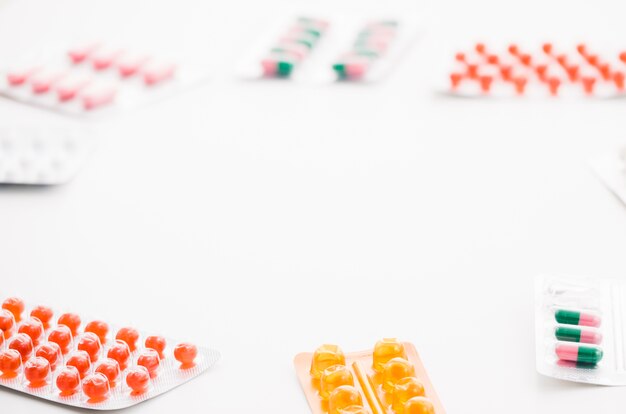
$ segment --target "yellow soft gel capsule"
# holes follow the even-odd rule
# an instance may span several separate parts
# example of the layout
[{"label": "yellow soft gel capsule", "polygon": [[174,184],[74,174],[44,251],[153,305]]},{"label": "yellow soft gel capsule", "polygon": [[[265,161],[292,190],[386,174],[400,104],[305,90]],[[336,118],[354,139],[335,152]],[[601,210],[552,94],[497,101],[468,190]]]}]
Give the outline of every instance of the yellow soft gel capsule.
[{"label": "yellow soft gel capsule", "polygon": [[414,376],[414,368],[410,362],[403,358],[393,358],[384,365],[383,374],[383,388],[385,392],[390,393],[394,391],[396,385],[401,379]]},{"label": "yellow soft gel capsule", "polygon": [[354,406],[359,407],[363,407],[362,397],[355,387],[347,385],[343,385],[334,389],[329,398],[328,413],[331,414],[343,414],[347,408],[353,409]]},{"label": "yellow soft gel capsule", "polygon": [[413,397],[406,402],[404,409],[403,414],[435,414],[435,410],[434,406],[431,401],[424,397]]},{"label": "yellow soft gel capsule", "polygon": [[312,378],[319,380],[324,370],[335,365],[345,365],[345,357],[341,348],[336,345],[324,344],[317,349],[314,354],[311,363],[310,374]]},{"label": "yellow soft gel capsule", "polygon": [[401,358],[406,359],[407,357],[404,345],[395,338],[384,338],[376,343],[373,353],[373,368],[377,373],[382,373],[385,365],[388,361],[394,358]]},{"label": "yellow soft gel capsule", "polygon": [[425,396],[424,384],[415,377],[406,377],[397,382],[393,391],[392,398],[392,406],[396,414],[403,414],[405,405],[408,400],[414,397],[421,397]]},{"label": "yellow soft gel capsule", "polygon": [[327,400],[333,390],[340,386],[347,385],[354,386],[354,380],[352,372],[344,365],[334,365],[324,370],[320,378],[320,398],[323,400]]}]

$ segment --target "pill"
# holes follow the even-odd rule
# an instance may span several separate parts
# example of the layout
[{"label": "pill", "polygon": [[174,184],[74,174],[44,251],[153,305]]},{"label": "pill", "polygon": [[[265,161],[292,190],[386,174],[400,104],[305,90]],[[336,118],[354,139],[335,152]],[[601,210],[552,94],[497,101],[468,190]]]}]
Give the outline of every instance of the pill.
[{"label": "pill", "polygon": [[67,72],[60,70],[43,70],[36,73],[30,80],[30,82],[33,93],[38,94],[44,94],[50,91],[53,85],[66,76]]},{"label": "pill", "polygon": [[89,110],[97,109],[97,108],[111,104],[115,99],[118,90],[112,85],[102,83],[100,84],[93,84],[86,88],[81,94],[82,102],[84,109]]},{"label": "pill", "polygon": [[585,44],[578,44],[576,48],[579,54],[583,56],[586,56],[587,52],[587,49]]},{"label": "pill", "polygon": [[556,59],[559,64],[564,67],[567,66],[568,62],[567,56],[564,54],[560,54],[562,55],[558,55]]},{"label": "pill", "polygon": [[161,361],[164,357],[164,351],[166,347],[166,341],[164,337],[158,336],[148,336],[145,341],[145,347],[150,349],[154,349],[158,354]]},{"label": "pill", "polygon": [[590,364],[596,364],[602,360],[603,352],[601,349],[597,348],[582,346],[559,344],[554,348],[559,359],[566,361]]},{"label": "pill", "polygon": [[493,77],[491,76],[484,75],[479,77],[479,80],[482,92],[486,94],[487,93],[489,92],[493,81]]},{"label": "pill", "polygon": [[52,342],[48,342],[43,344],[36,348],[35,352],[35,356],[45,358],[49,362],[51,370],[55,370],[57,366],[58,362],[62,361],[62,355],[61,348],[56,343]]},{"label": "pill", "polygon": [[435,410],[434,406],[431,401],[424,397],[413,397],[406,402],[404,409],[403,414],[435,414]]},{"label": "pill", "polygon": [[293,62],[284,60],[277,60],[271,58],[265,59],[261,62],[264,72],[265,76],[273,76],[286,77],[290,76],[295,66]]},{"label": "pill", "polygon": [[81,381],[80,376],[78,369],[73,366],[67,366],[56,376],[56,384],[57,388],[61,391],[61,396],[67,396],[72,395],[79,389]]},{"label": "pill", "polygon": [[22,363],[22,359],[20,353],[16,350],[12,349],[8,349],[0,352],[0,371],[3,375],[3,377],[14,377],[20,368]]},{"label": "pill", "polygon": [[95,373],[88,376],[83,380],[82,384],[82,388],[85,395],[89,398],[89,402],[94,403],[103,401],[107,396],[110,390],[110,387],[108,379],[104,374],[100,373]]},{"label": "pill", "polygon": [[68,50],[68,55],[71,60],[74,64],[78,64],[84,61],[95,51],[100,47],[100,43],[90,43],[83,45],[77,46]]},{"label": "pill", "polygon": [[477,43],[475,46],[475,50],[480,54],[484,54],[486,52],[486,48],[485,44],[481,43]]},{"label": "pill", "polygon": [[7,310],[13,314],[15,322],[17,323],[21,322],[23,312],[25,307],[24,302],[20,299],[16,297],[12,297],[6,299],[2,304],[2,309]]},{"label": "pill", "polygon": [[48,307],[44,306],[37,306],[31,310],[30,316],[38,319],[42,322],[44,329],[48,329],[54,314],[52,309]]},{"label": "pill", "polygon": [[110,386],[114,387],[119,378],[121,374],[121,370],[118,362],[114,359],[110,358],[106,358],[101,362],[98,365],[95,370],[95,372],[104,374],[108,378]]},{"label": "pill", "polygon": [[116,339],[123,341],[127,343],[131,352],[135,351],[137,347],[137,342],[139,338],[139,333],[136,329],[129,327],[123,327],[118,331],[116,335]]},{"label": "pill", "polygon": [[487,56],[487,63],[491,64],[492,65],[496,65],[499,63],[499,59],[498,55],[492,54]]},{"label": "pill", "polygon": [[175,359],[181,363],[180,369],[185,369],[193,367],[195,364],[195,359],[197,355],[197,348],[195,345],[188,343],[181,343],[175,346],[174,355]]},{"label": "pill", "polygon": [[383,389],[389,393],[393,391],[397,382],[403,378],[413,376],[414,374],[414,369],[410,362],[405,359],[400,357],[396,357],[388,361],[384,366],[382,380]]},{"label": "pill", "polygon": [[74,352],[66,362],[66,366],[71,366],[75,367],[78,371],[80,375],[81,379],[84,378],[91,368],[91,364],[89,355],[87,352],[80,350]]},{"label": "pill", "polygon": [[92,363],[96,362],[100,355],[102,347],[99,339],[97,335],[91,332],[87,332],[82,335],[78,341],[77,348],[78,350],[87,352]]},{"label": "pill", "polygon": [[324,344],[315,350],[312,359],[310,371],[310,376],[314,379],[320,379],[321,375],[326,368],[335,365],[345,365],[345,355],[339,346],[330,344]]},{"label": "pill", "polygon": [[22,361],[27,361],[30,357],[33,352],[34,348],[32,340],[28,334],[20,333],[15,336],[9,340],[8,344],[8,348],[16,350],[21,354]]},{"label": "pill", "polygon": [[67,326],[70,330],[72,334],[72,336],[76,336],[79,328],[81,324],[81,319],[78,314],[70,313],[65,313],[60,316],[57,322],[58,325],[63,325]]},{"label": "pill", "polygon": [[31,387],[38,387],[46,385],[46,381],[50,373],[50,365],[47,359],[40,357],[36,357],[27,361],[24,365],[24,375],[27,381],[29,381]]},{"label": "pill", "polygon": [[5,309],[0,309],[0,329],[4,334],[5,339],[7,339],[12,335],[15,325],[15,319],[13,313]]},{"label": "pill", "polygon": [[600,344],[602,340],[602,335],[597,332],[586,330],[582,330],[578,328],[564,327],[557,327],[555,330],[555,335],[558,340],[572,342],[577,342],[593,344]]},{"label": "pill", "polygon": [[551,54],[553,49],[553,45],[550,43],[544,43],[542,46],[542,50],[543,50],[545,54],[549,55]]},{"label": "pill", "polygon": [[457,73],[454,73],[450,74],[451,87],[453,90],[458,88],[463,78],[463,74]]},{"label": "pill", "polygon": [[619,58],[622,62],[626,63],[626,52],[621,52],[619,56]]},{"label": "pill", "polygon": [[465,62],[466,60],[466,55],[464,53],[460,52],[455,55],[455,59],[460,62]]},{"label": "pill", "polygon": [[547,80],[549,88],[550,94],[553,96],[557,96],[559,87],[560,87],[561,83],[560,79],[553,77],[552,77]]},{"label": "pill", "polygon": [[63,325],[59,325],[50,331],[48,335],[48,341],[55,343],[60,347],[62,353],[66,355],[69,351],[72,343],[72,335],[70,330],[67,326]]},{"label": "pill", "polygon": [[134,75],[138,73],[141,68],[150,60],[150,57],[145,55],[128,55],[123,57],[118,61],[117,66],[120,76],[125,77],[129,77]]},{"label": "pill", "polygon": [[351,63],[337,63],[333,65],[333,69],[337,74],[340,78],[351,79],[358,79],[363,77],[368,70],[368,66],[366,62],[355,62]]},{"label": "pill", "polygon": [[85,327],[84,331],[93,333],[97,335],[99,339],[101,344],[105,344],[107,340],[108,330],[109,332],[109,327],[107,323],[100,321],[93,321],[88,323]]},{"label": "pill", "polygon": [[624,80],[625,82],[625,76],[623,72],[614,72],[613,75],[613,80],[616,86],[619,90],[623,90],[625,85]]},{"label": "pill", "polygon": [[89,85],[93,80],[91,76],[83,74],[78,75],[70,75],[59,81],[55,87],[58,97],[61,102],[65,102],[74,99],[78,95],[79,91]]},{"label": "pill", "polygon": [[354,386],[347,385],[336,387],[329,396],[328,409],[328,414],[341,414],[343,409],[353,406],[363,406],[363,403],[361,395]]},{"label": "pill", "polygon": [[174,75],[176,69],[176,65],[172,63],[162,62],[156,62],[154,63],[148,63],[142,70],[144,81],[146,85],[152,86],[167,80],[171,79]]},{"label": "pill", "polygon": [[512,44],[508,47],[508,50],[510,54],[515,56],[518,55],[519,51],[518,45]]},{"label": "pill", "polygon": [[139,356],[137,360],[137,366],[143,366],[147,369],[149,373],[151,378],[156,377],[160,364],[160,360],[157,351],[150,349],[145,349]]},{"label": "pill", "polygon": [[[555,310],[555,318],[558,323],[570,325],[577,325],[595,327],[599,327],[601,323],[601,317],[588,313],[583,312],[566,310],[562,309]],[[587,78],[583,78],[583,80]]]},{"label": "pill", "polygon": [[478,76],[478,65],[476,64],[468,64],[467,67],[467,73],[466,71],[467,76],[471,78],[472,79],[476,79]]},{"label": "pill", "polygon": [[597,67],[598,70],[605,81],[611,79],[611,68],[609,64],[608,63],[604,63],[602,64],[598,64]]},{"label": "pill", "polygon": [[414,397],[421,397],[425,396],[425,391],[423,383],[414,377],[407,377],[398,381],[395,386],[392,395],[392,406],[396,414],[402,414],[407,401]]},{"label": "pill", "polygon": [[125,370],[130,362],[131,352],[127,343],[121,340],[117,340],[109,349],[107,353],[107,357],[116,360],[120,366],[120,370]]},{"label": "pill", "polygon": [[527,79],[523,77],[512,78],[513,85],[514,83],[515,89],[517,94],[520,95],[524,94],[526,85],[527,83]]},{"label": "pill", "polygon": [[150,380],[150,376],[148,371],[145,367],[141,366],[136,366],[131,368],[130,368],[126,376],[126,381],[127,385],[131,388],[133,394],[140,394],[145,392],[148,388]]},{"label": "pill", "polygon": [[32,341],[34,346],[37,346],[44,337],[44,328],[43,324],[39,319],[35,318],[29,318],[28,320],[24,320],[20,325],[18,329],[18,333],[22,333],[26,334],[30,337]]},{"label": "pill", "polygon": [[503,80],[507,81],[511,80],[512,76],[512,72],[513,70],[512,66],[508,65],[504,65],[500,66],[500,74],[503,79]]},{"label": "pill", "polygon": [[97,70],[104,70],[110,67],[118,59],[122,56],[124,52],[120,49],[100,49],[95,51],[91,57],[91,61],[94,69]]},{"label": "pill", "polygon": [[542,81],[546,81],[547,78],[546,74],[547,75],[548,66],[546,65],[537,65],[535,68],[535,70],[539,79]]},{"label": "pill", "polygon": [[596,55],[588,55],[586,58],[587,61],[590,65],[595,66],[599,64],[599,57]]},{"label": "pill", "polygon": [[566,67],[565,68],[565,69],[568,75],[570,82],[574,82],[578,80],[579,74],[579,66],[577,65],[570,65]]},{"label": "pill", "polygon": [[402,343],[395,338],[384,338],[375,344],[373,352],[373,363],[372,367],[377,373],[382,373],[387,362],[394,358],[401,358],[406,359],[406,351],[403,343]]},{"label": "pill", "polygon": [[0,331],[0,349],[3,349],[3,345],[5,341],[5,336],[3,331],[1,329]]},{"label": "pill", "polygon": [[522,64],[526,66],[530,66],[531,64],[532,59],[531,55],[527,54],[523,54],[519,56],[519,58]]},{"label": "pill", "polygon": [[371,414],[371,411],[364,407],[365,406],[356,405],[352,405],[339,410],[340,414]]},{"label": "pill", "polygon": [[7,82],[12,86],[19,86],[23,84],[32,77],[32,76],[41,69],[38,67],[31,67],[24,69],[13,70],[7,73]]},{"label": "pill", "polygon": [[321,375],[320,380],[320,388],[319,395],[322,400],[328,400],[329,397],[332,391],[338,387],[344,385],[354,386],[354,378],[352,372],[344,365],[334,365],[324,370]]}]

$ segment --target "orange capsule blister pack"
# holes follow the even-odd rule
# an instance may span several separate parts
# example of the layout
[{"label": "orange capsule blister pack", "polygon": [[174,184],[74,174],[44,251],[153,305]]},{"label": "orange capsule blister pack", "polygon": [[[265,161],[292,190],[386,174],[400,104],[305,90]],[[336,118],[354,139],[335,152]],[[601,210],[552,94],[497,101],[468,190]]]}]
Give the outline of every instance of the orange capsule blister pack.
[{"label": "orange capsule blister pack", "polygon": [[294,362],[298,378],[313,414],[446,414],[444,409],[413,344],[386,338],[376,343],[374,349],[346,354],[336,345],[322,345],[313,353],[301,353],[296,356]]},{"label": "orange capsule blister pack", "polygon": [[111,410],[129,407],[168,391],[194,378],[215,364],[220,357],[217,351],[173,340],[157,335],[145,334],[131,327],[116,328],[103,321],[95,320],[84,321],[77,313],[58,313],[45,306],[37,306],[27,310],[22,299],[9,298],[3,301],[0,311],[0,385],[41,398],[67,405],[97,410]]}]

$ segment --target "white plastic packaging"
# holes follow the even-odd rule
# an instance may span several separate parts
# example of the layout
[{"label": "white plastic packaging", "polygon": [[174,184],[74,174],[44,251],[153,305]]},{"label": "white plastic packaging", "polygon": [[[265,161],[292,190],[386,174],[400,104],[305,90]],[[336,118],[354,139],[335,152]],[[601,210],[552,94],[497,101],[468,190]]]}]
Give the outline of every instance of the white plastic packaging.
[{"label": "white plastic packaging", "polygon": [[621,148],[621,149],[602,155],[590,160],[590,164],[597,176],[599,177],[609,190],[613,192],[622,202],[626,204],[626,147]]}]

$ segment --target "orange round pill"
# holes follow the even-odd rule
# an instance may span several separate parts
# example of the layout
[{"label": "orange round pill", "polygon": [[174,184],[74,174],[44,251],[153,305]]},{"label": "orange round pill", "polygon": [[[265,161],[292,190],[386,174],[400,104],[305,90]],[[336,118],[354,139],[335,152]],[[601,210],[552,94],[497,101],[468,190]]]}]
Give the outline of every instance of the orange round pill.
[{"label": "orange round pill", "polygon": [[101,401],[105,399],[110,390],[110,386],[108,378],[104,374],[100,373],[96,373],[88,376],[83,380],[82,384],[82,388],[84,393],[92,402]]},{"label": "orange round pill", "polygon": [[5,309],[0,309],[0,329],[4,334],[7,340],[11,335],[15,326],[15,319],[13,314],[9,311]]},{"label": "orange round pill", "polygon": [[328,410],[329,414],[342,414],[342,412],[345,408],[355,406],[359,407],[363,405],[361,394],[352,386],[345,385],[335,388],[329,397]]},{"label": "orange round pill", "polygon": [[373,362],[372,366],[375,371],[379,373],[383,372],[385,364],[390,360],[394,358],[402,358],[406,359],[406,351],[403,343],[394,338],[384,338],[375,344],[373,354]]},{"label": "orange round pill", "polygon": [[23,312],[25,307],[24,303],[20,298],[12,297],[5,300],[2,305],[2,308],[7,310],[13,314],[15,321],[19,323],[21,320],[21,316]]},{"label": "orange round pill", "polygon": [[408,400],[414,397],[426,395],[423,383],[414,377],[407,377],[398,381],[396,384],[392,394],[392,405],[395,412],[399,413],[403,412],[404,406]]},{"label": "orange round pill", "polygon": [[48,336],[48,341],[56,343],[60,348],[62,353],[66,354],[69,352],[73,337],[69,328],[65,325],[61,325],[51,330]]},{"label": "orange round pill", "polygon": [[102,348],[99,337],[95,333],[87,332],[82,335],[78,341],[77,348],[79,350],[87,352],[89,356],[92,363],[97,361],[100,355],[101,349]]},{"label": "orange round pill", "polygon": [[31,359],[24,364],[24,375],[27,381],[29,381],[30,385],[34,387],[44,385],[50,373],[50,365],[47,359],[40,357],[36,357]]},{"label": "orange round pill", "polygon": [[44,334],[44,328],[43,324],[39,319],[35,318],[30,318],[22,322],[18,329],[18,333],[23,333],[27,335],[32,339],[33,345],[37,346],[43,338]]},{"label": "orange round pill", "polygon": [[16,350],[12,349],[8,349],[0,352],[0,371],[4,374],[12,374],[18,371],[22,363],[21,354]]},{"label": "orange round pill", "polygon": [[331,344],[324,344],[317,348],[314,353],[312,359],[309,374],[314,379],[319,380],[324,370],[334,365],[345,365],[345,356],[342,350],[339,346]]},{"label": "orange round pill", "polygon": [[81,323],[81,319],[79,315],[72,313],[65,313],[60,316],[57,322],[58,325],[63,325],[67,326],[70,330],[73,336],[76,336]]},{"label": "orange round pill", "polygon": [[31,310],[30,316],[39,319],[42,323],[45,329],[49,328],[53,315],[53,311],[51,308],[44,306],[37,306]]},{"label": "orange round pill", "polygon": [[164,351],[166,347],[166,341],[164,337],[158,336],[148,336],[145,341],[145,347],[150,349],[154,349],[158,354],[160,359],[164,359]]},{"label": "orange round pill", "polygon": [[119,330],[116,335],[116,340],[121,340],[127,343],[132,353],[137,347],[137,342],[139,338],[139,334],[137,330],[133,328],[128,327],[124,327]]},{"label": "orange round pill", "polygon": [[119,365],[121,370],[125,370],[129,364],[131,353],[127,343],[121,340],[117,340],[109,349],[107,353],[107,357],[113,359],[117,361]]},{"label": "orange round pill", "polygon": [[197,348],[195,345],[188,343],[181,343],[175,346],[174,352],[174,356],[176,360],[180,362],[183,369],[192,367],[195,365],[194,361],[197,355]]},{"label": "orange round pill", "polygon": [[118,362],[111,358],[106,358],[96,367],[95,372],[104,374],[108,379],[111,387],[115,386],[121,373],[120,367]]},{"label": "orange round pill", "polygon": [[62,355],[61,348],[56,343],[52,342],[48,342],[40,345],[35,351],[35,356],[45,358],[49,362],[51,370],[55,370],[58,362],[62,360]]},{"label": "orange round pill", "polygon": [[160,365],[160,360],[158,354],[158,352],[152,349],[147,349],[141,353],[137,360],[137,366],[144,366],[148,371],[152,379],[156,376],[158,369]]},{"label": "orange round pill", "polygon": [[383,389],[387,392],[393,392],[397,382],[406,377],[414,376],[414,368],[408,360],[401,358],[393,358],[384,365],[383,372]]},{"label": "orange round pill", "polygon": [[23,333],[19,333],[9,341],[8,348],[16,350],[20,353],[23,362],[24,361],[28,360],[33,352],[34,347],[32,340],[28,335]]},{"label": "orange round pill", "polygon": [[352,372],[344,365],[334,365],[324,370],[320,378],[319,395],[322,400],[327,400],[334,389],[343,385],[349,385],[354,386],[354,380]]},{"label": "orange round pill", "polygon": [[0,349],[2,349],[2,345],[4,344],[5,340],[5,336],[3,331],[1,329],[0,332]]},{"label": "orange round pill", "polygon": [[404,409],[404,414],[435,414],[435,410],[434,406],[431,401],[424,397],[413,397],[406,402]]},{"label": "orange round pill", "polygon": [[126,376],[126,383],[132,390],[136,394],[142,393],[146,391],[149,385],[150,377],[148,370],[142,366],[137,366],[130,369],[129,370]]},{"label": "orange round pill", "polygon": [[93,333],[97,335],[100,340],[100,344],[105,344],[108,335],[109,327],[107,323],[100,321],[93,321],[88,323],[85,327],[84,331]]},{"label": "orange round pill", "polygon": [[78,371],[80,375],[81,379],[85,377],[91,368],[91,364],[89,354],[84,351],[75,351],[66,362],[66,366],[71,366],[75,367]]},{"label": "orange round pill", "polygon": [[78,389],[81,383],[80,376],[78,369],[73,366],[67,366],[57,375],[56,382],[57,388],[61,391],[61,395],[71,395],[75,393]]}]

